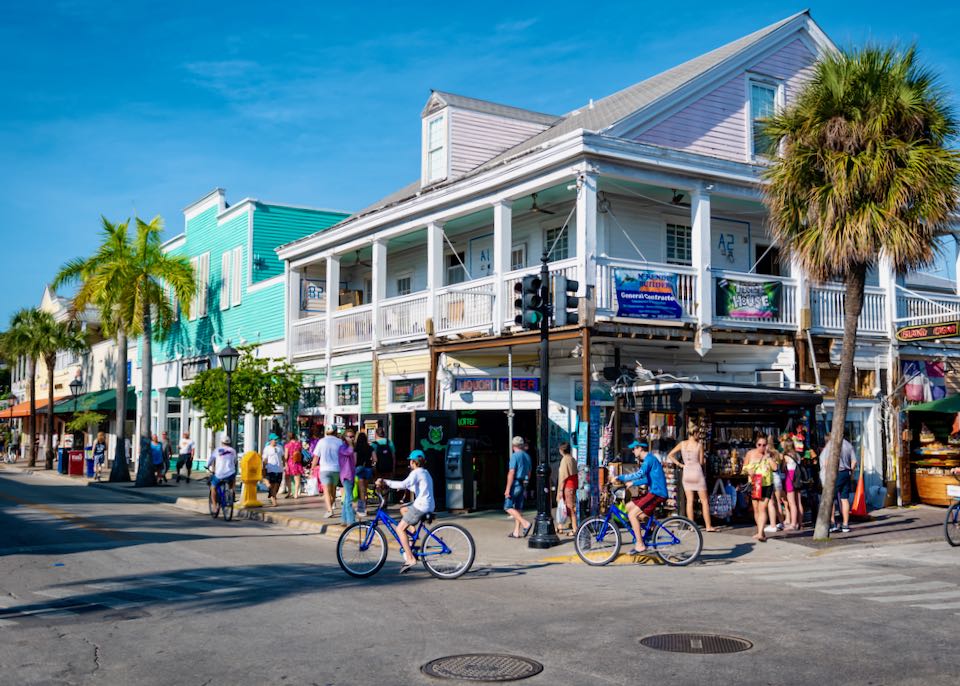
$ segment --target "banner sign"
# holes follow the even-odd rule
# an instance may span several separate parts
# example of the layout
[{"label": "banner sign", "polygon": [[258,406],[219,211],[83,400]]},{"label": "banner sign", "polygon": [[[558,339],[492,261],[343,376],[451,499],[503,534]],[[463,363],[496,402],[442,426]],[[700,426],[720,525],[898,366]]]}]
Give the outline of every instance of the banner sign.
[{"label": "banner sign", "polygon": [[[469,393],[482,392],[506,391],[510,390],[510,377],[460,377],[455,379],[454,386],[455,392],[465,392]],[[512,381],[513,391],[538,393],[540,389],[540,379],[536,377],[514,377]]]},{"label": "banner sign", "polygon": [[932,340],[944,338],[951,338],[960,336],[960,322],[954,321],[926,325],[901,327],[897,329],[896,334],[897,340],[907,342],[921,340]]},{"label": "banner sign", "polygon": [[636,271],[621,269],[614,269],[614,282],[617,300],[617,316],[628,318],[674,320],[682,317],[683,309],[676,296],[678,280],[677,274],[664,273],[644,270]]},{"label": "banner sign", "polygon": [[776,281],[759,283],[738,281],[727,279],[718,279],[716,283],[716,311],[718,317],[752,320],[774,320],[781,310],[782,284]]},{"label": "banner sign", "polygon": [[301,297],[300,310],[304,312],[314,312],[319,313],[326,312],[325,281],[313,279],[308,279],[304,278],[301,282]]},{"label": "banner sign", "polygon": [[211,369],[211,362],[210,358],[199,358],[191,360],[184,360],[181,364],[181,377],[183,381],[189,381],[195,379],[200,372]]}]

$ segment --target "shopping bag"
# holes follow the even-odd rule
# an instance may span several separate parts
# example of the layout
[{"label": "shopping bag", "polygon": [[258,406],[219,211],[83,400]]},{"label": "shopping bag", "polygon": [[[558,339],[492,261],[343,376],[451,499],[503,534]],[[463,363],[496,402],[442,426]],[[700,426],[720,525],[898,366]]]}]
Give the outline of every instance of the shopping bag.
[{"label": "shopping bag", "polygon": [[861,467],[854,498],[850,513],[852,515],[861,517],[866,516],[867,512],[865,498],[863,467],[861,462]]},{"label": "shopping bag", "polygon": [[561,500],[558,503],[556,510],[556,523],[561,525],[566,523],[569,519],[569,513],[568,513],[565,501]]},{"label": "shopping bag", "polygon": [[762,500],[762,484],[763,478],[761,474],[754,474],[751,478],[751,498],[754,500]]},{"label": "shopping bag", "polygon": [[306,496],[315,496],[319,495],[319,478],[316,476],[311,476],[307,479],[304,494]]},{"label": "shopping bag", "polygon": [[732,499],[724,490],[722,479],[717,479],[713,491],[709,498],[709,511],[711,515],[724,519],[728,518],[732,515],[733,505]]}]

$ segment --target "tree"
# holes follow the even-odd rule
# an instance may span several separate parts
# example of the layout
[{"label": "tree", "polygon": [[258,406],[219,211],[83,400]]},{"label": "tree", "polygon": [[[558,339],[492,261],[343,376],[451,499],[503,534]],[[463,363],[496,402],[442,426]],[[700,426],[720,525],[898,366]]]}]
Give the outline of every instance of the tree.
[{"label": "tree", "polygon": [[84,333],[76,326],[75,322],[57,322],[51,313],[39,312],[39,318],[38,342],[40,353],[47,367],[48,397],[46,410],[47,418],[47,434],[45,463],[46,469],[52,469],[54,458],[53,442],[54,430],[54,377],[57,353],[61,351],[80,352],[86,350],[88,346]]},{"label": "tree", "polygon": [[833,421],[835,436],[826,459],[826,476],[814,536],[826,539],[834,499],[841,440],[853,378],[856,337],[867,271],[878,264],[879,256],[898,274],[930,264],[936,256],[937,238],[946,231],[950,214],[957,206],[960,154],[947,146],[957,127],[935,75],[918,64],[914,48],[903,51],[870,47],[825,56],[815,67],[812,77],[789,108],[764,123],[774,163],[766,172],[765,198],[775,239],[814,281],[837,280],[845,282],[843,342]]},{"label": "tree", "polygon": [[42,352],[40,342],[42,338],[41,313],[35,309],[21,309],[12,315],[9,329],[3,333],[1,349],[5,358],[11,362],[23,357],[27,359],[27,375],[29,382],[30,409],[27,434],[29,448],[28,459],[28,466],[35,467],[37,455],[36,435],[37,423],[36,400],[36,372],[37,362]]},{"label": "tree", "polygon": [[[241,356],[236,370],[231,377],[231,414],[234,419],[239,418],[249,408],[256,416],[267,416],[275,414],[278,408],[287,408],[299,399],[302,383],[302,374],[286,361],[279,358],[256,358],[251,346],[240,347]],[[204,414],[204,423],[215,432],[226,427],[227,412],[226,389],[226,372],[220,367],[200,372],[192,383],[180,391],[182,396],[191,400]]]}]

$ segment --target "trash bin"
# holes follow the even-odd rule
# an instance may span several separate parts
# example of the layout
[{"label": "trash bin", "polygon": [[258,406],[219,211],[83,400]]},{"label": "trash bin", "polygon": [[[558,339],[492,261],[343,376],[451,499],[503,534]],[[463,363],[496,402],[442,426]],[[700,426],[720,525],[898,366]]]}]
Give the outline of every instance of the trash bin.
[{"label": "trash bin", "polygon": [[67,450],[64,448],[58,448],[57,471],[62,474],[68,474],[67,457]]},{"label": "trash bin", "polygon": [[92,453],[92,448],[86,448],[84,452],[85,454],[85,473],[86,477],[90,478],[94,478],[94,459]]},{"label": "trash bin", "polygon": [[69,462],[68,473],[72,476],[83,476],[84,471],[84,456],[83,451],[77,450],[68,451]]}]

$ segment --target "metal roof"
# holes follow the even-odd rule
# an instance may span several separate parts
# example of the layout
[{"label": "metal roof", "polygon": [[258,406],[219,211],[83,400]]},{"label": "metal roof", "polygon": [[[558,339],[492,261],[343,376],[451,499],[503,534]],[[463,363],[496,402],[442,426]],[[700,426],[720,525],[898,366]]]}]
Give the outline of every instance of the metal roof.
[{"label": "metal roof", "polygon": [[558,122],[563,117],[556,115],[547,114],[516,107],[441,91],[433,90],[431,97],[424,111],[425,115],[434,97],[446,105],[463,109],[550,126]]}]

